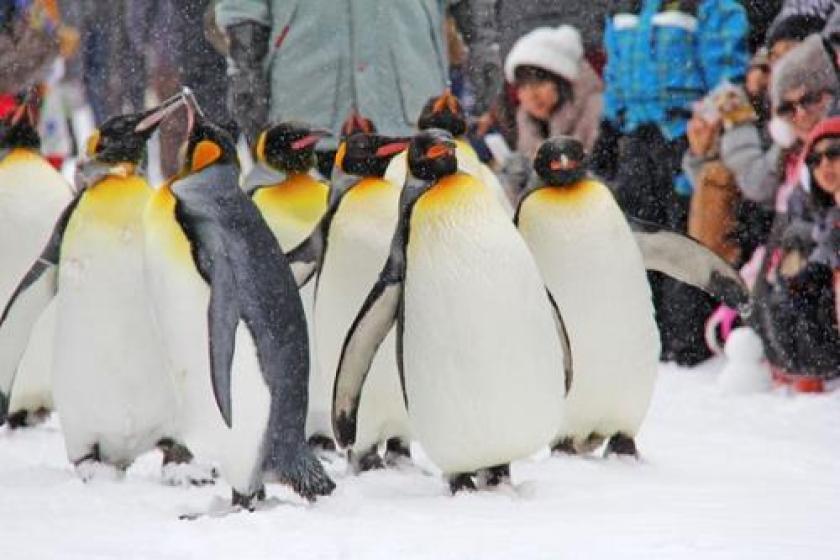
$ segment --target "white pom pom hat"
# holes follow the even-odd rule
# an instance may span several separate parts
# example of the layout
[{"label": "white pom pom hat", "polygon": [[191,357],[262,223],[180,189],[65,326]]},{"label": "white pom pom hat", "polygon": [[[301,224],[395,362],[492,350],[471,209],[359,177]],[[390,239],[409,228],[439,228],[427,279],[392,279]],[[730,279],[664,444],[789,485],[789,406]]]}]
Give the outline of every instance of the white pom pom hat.
[{"label": "white pom pom hat", "polygon": [[570,81],[575,81],[580,73],[581,61],[583,57],[583,47],[580,34],[577,29],[569,25],[562,25],[556,28],[544,27],[535,29],[518,39],[506,58],[504,68],[507,81],[513,83],[515,70],[519,66],[534,66],[556,74]]}]

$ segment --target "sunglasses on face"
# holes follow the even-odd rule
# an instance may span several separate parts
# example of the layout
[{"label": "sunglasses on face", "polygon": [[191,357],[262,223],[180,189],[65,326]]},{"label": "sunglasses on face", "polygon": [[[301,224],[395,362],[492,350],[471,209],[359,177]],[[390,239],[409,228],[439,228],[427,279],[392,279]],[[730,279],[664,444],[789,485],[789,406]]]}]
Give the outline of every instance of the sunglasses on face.
[{"label": "sunglasses on face", "polygon": [[801,108],[805,112],[821,101],[823,96],[823,92],[813,92],[805,94],[795,101],[787,100],[783,102],[778,106],[776,111],[779,116],[784,117],[790,117],[794,115],[797,108]]},{"label": "sunglasses on face", "polygon": [[825,157],[830,163],[840,159],[840,143],[836,143],[831,145],[821,152],[813,151],[805,158],[806,165],[810,168],[817,168]]}]

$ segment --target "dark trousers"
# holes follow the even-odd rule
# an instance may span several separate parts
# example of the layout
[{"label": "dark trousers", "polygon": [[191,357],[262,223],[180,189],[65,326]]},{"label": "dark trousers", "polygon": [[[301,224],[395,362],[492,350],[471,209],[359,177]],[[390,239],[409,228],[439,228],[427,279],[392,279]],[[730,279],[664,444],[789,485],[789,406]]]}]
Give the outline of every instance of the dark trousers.
[{"label": "dark trousers", "polygon": [[[674,189],[674,179],[680,173],[682,157],[687,147],[687,140],[683,137],[668,142],[655,125],[646,125],[622,138],[619,150],[620,155],[614,184],[617,201],[627,215],[658,224],[682,233],[686,233],[689,198],[678,195]],[[714,308],[715,302],[703,292],[693,287],[682,284],[657,272],[648,272],[662,344],[662,360],[675,360],[682,365],[693,365],[711,356],[703,337],[705,321]]]}]

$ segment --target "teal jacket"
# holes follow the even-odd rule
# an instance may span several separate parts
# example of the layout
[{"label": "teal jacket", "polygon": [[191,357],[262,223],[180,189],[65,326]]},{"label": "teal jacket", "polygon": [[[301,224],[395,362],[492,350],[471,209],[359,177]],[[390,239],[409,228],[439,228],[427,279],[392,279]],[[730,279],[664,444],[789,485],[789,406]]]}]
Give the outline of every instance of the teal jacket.
[{"label": "teal jacket", "polygon": [[269,50],[263,65],[270,78],[270,100],[269,117],[271,121],[297,119],[338,132],[354,103],[362,115],[371,119],[381,133],[397,135],[410,133],[427,98],[440,93],[446,87],[448,72],[443,32],[445,11],[451,0],[220,0],[216,8],[217,23],[223,28],[247,21],[257,22],[271,29]]}]

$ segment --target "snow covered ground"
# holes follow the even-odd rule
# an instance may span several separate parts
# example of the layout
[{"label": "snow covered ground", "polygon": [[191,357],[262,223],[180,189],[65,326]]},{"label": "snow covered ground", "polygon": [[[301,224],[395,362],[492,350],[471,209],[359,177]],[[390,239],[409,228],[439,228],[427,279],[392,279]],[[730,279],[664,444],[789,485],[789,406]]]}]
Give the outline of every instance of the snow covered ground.
[{"label": "snow covered ground", "polygon": [[543,456],[513,465],[514,489],[450,497],[443,482],[423,466],[347,477],[341,459],[328,466],[339,484],[334,495],[308,506],[275,485],[268,491],[285,502],[271,510],[190,521],[177,520],[180,514],[208,509],[218,495],[227,501],[230,489],[223,483],[203,488],[166,487],[159,483],[159,455],[150,453],[131,468],[123,481],[80,482],[66,461],[60,431],[55,420],[40,428],[14,432],[0,428],[0,554],[3,559],[129,559],[374,558],[496,559],[567,558],[838,559],[840,551],[840,391],[822,395],[790,395],[782,390],[750,396],[723,395],[715,384],[720,364],[713,362],[693,371],[662,366],[653,405],[638,441],[643,461]]}]

